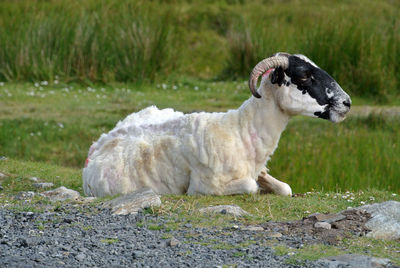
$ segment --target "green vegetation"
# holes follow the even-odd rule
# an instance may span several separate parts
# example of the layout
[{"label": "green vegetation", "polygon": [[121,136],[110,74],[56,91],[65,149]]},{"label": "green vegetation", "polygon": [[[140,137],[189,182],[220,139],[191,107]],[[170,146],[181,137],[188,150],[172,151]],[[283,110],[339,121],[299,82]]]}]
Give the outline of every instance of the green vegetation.
[{"label": "green vegetation", "polygon": [[317,260],[321,258],[353,253],[354,254],[359,254],[373,256],[380,258],[388,258],[396,265],[400,265],[400,249],[398,241],[389,241],[374,239],[363,237],[358,237],[360,238],[345,239],[335,246],[322,244],[310,244],[298,249],[294,248],[290,248],[283,244],[275,242],[275,246],[273,246],[276,255],[287,255],[291,256],[287,263],[295,265],[301,265],[306,260]]},{"label": "green vegetation", "polygon": [[179,77],[191,76],[207,79],[245,79],[256,62],[278,51],[287,51],[307,55],[336,78],[351,95],[372,97],[381,102],[390,101],[391,97],[399,95],[400,67],[400,34],[399,3],[395,1],[353,0],[320,1],[242,0],[227,0],[194,2],[182,0],[166,1],[117,0],[61,1],[22,0],[18,1],[1,1],[0,6],[0,81],[78,81],[86,83],[136,82],[175,80]]},{"label": "green vegetation", "polygon": [[101,242],[106,244],[110,244],[108,245],[119,242],[119,239],[117,238],[105,238],[107,239],[102,239]]}]

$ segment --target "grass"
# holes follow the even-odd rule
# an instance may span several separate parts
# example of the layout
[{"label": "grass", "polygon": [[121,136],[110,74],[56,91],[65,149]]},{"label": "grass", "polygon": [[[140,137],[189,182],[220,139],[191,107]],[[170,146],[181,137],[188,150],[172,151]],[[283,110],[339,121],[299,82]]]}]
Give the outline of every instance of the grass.
[{"label": "grass", "polygon": [[358,237],[360,238],[345,239],[336,246],[320,244],[310,244],[298,249],[294,248],[290,248],[285,245],[277,243],[273,247],[276,254],[282,256],[287,255],[291,256],[287,262],[294,265],[299,265],[303,264],[305,260],[317,260],[323,258],[347,254],[358,254],[372,256],[379,258],[387,258],[391,260],[395,266],[400,264],[400,250],[399,243],[395,241],[390,241],[380,240],[364,237]]},{"label": "grass", "polygon": [[364,97],[369,96],[382,103],[390,102],[391,98],[399,95],[400,67],[398,59],[400,55],[399,4],[394,1],[353,0],[321,1],[310,0],[304,1],[289,0],[283,4],[281,0],[257,1],[203,1],[199,3],[183,0],[165,1],[117,0],[61,1],[0,1],[0,81],[78,81],[84,84],[98,83],[131,82],[136,83],[160,81],[185,76],[199,77],[205,79],[245,79],[256,62],[278,51],[306,54],[336,78],[344,88],[348,88],[351,94]]}]

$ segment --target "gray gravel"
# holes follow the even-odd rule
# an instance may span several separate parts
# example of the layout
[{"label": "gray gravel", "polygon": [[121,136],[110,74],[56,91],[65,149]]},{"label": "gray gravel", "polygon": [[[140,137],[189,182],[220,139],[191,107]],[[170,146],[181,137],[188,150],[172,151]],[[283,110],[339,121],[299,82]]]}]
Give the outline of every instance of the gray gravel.
[{"label": "gray gravel", "polygon": [[[156,229],[154,224],[164,224],[173,220],[166,217],[140,213],[136,215],[112,215],[109,209],[102,210],[86,205],[65,204],[54,211],[40,212],[17,212],[4,209],[0,210],[0,262],[3,267],[152,267],[220,267],[224,265],[236,265],[236,267],[299,267],[290,265],[286,262],[289,256],[276,256],[268,244],[272,238],[265,237],[260,232],[235,229],[216,230],[203,228],[194,228],[190,223],[184,222],[178,230]],[[276,239],[281,240],[293,247],[301,247],[303,242],[300,238],[288,237],[284,236]],[[315,263],[307,262],[303,265],[309,267],[317,267]]]}]

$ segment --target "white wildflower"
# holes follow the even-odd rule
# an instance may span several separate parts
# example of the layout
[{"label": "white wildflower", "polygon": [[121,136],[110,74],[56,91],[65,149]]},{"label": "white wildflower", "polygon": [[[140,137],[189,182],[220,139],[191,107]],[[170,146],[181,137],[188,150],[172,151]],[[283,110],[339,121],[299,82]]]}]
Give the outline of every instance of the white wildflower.
[{"label": "white wildflower", "polygon": [[367,202],[361,201],[360,200],[360,204],[365,205],[366,203]]},{"label": "white wildflower", "polygon": [[35,87],[39,87],[39,83],[37,82],[35,82],[34,85]]},{"label": "white wildflower", "polygon": [[57,123],[57,124],[60,128],[64,128],[64,125],[61,123]]},{"label": "white wildflower", "polygon": [[0,82],[0,86],[4,86],[6,84],[4,82]]},{"label": "white wildflower", "polygon": [[397,194],[396,193],[392,193],[392,196],[397,196]]}]

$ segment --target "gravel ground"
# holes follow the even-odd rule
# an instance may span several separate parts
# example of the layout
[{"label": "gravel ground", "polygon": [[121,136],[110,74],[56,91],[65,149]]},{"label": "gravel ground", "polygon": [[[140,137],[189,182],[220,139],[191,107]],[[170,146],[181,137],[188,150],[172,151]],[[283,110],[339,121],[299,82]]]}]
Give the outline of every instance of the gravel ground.
[{"label": "gravel ground", "polygon": [[[155,222],[159,225],[173,220],[166,217],[140,213],[135,216],[113,216],[108,209],[101,209],[86,205],[68,203],[47,212],[16,212],[5,209],[0,210],[0,263],[5,267],[156,267],[220,267],[224,265],[236,265],[236,267],[297,267],[286,263],[288,256],[277,256],[271,248],[272,238],[267,238],[259,232],[236,229],[215,230],[203,228],[195,228],[189,223],[185,223],[177,230],[168,231],[163,228],[159,230],[146,223]],[[284,236],[277,239],[293,247],[301,247],[304,242],[301,238]],[[304,267],[318,267],[314,262],[305,262]]]}]

